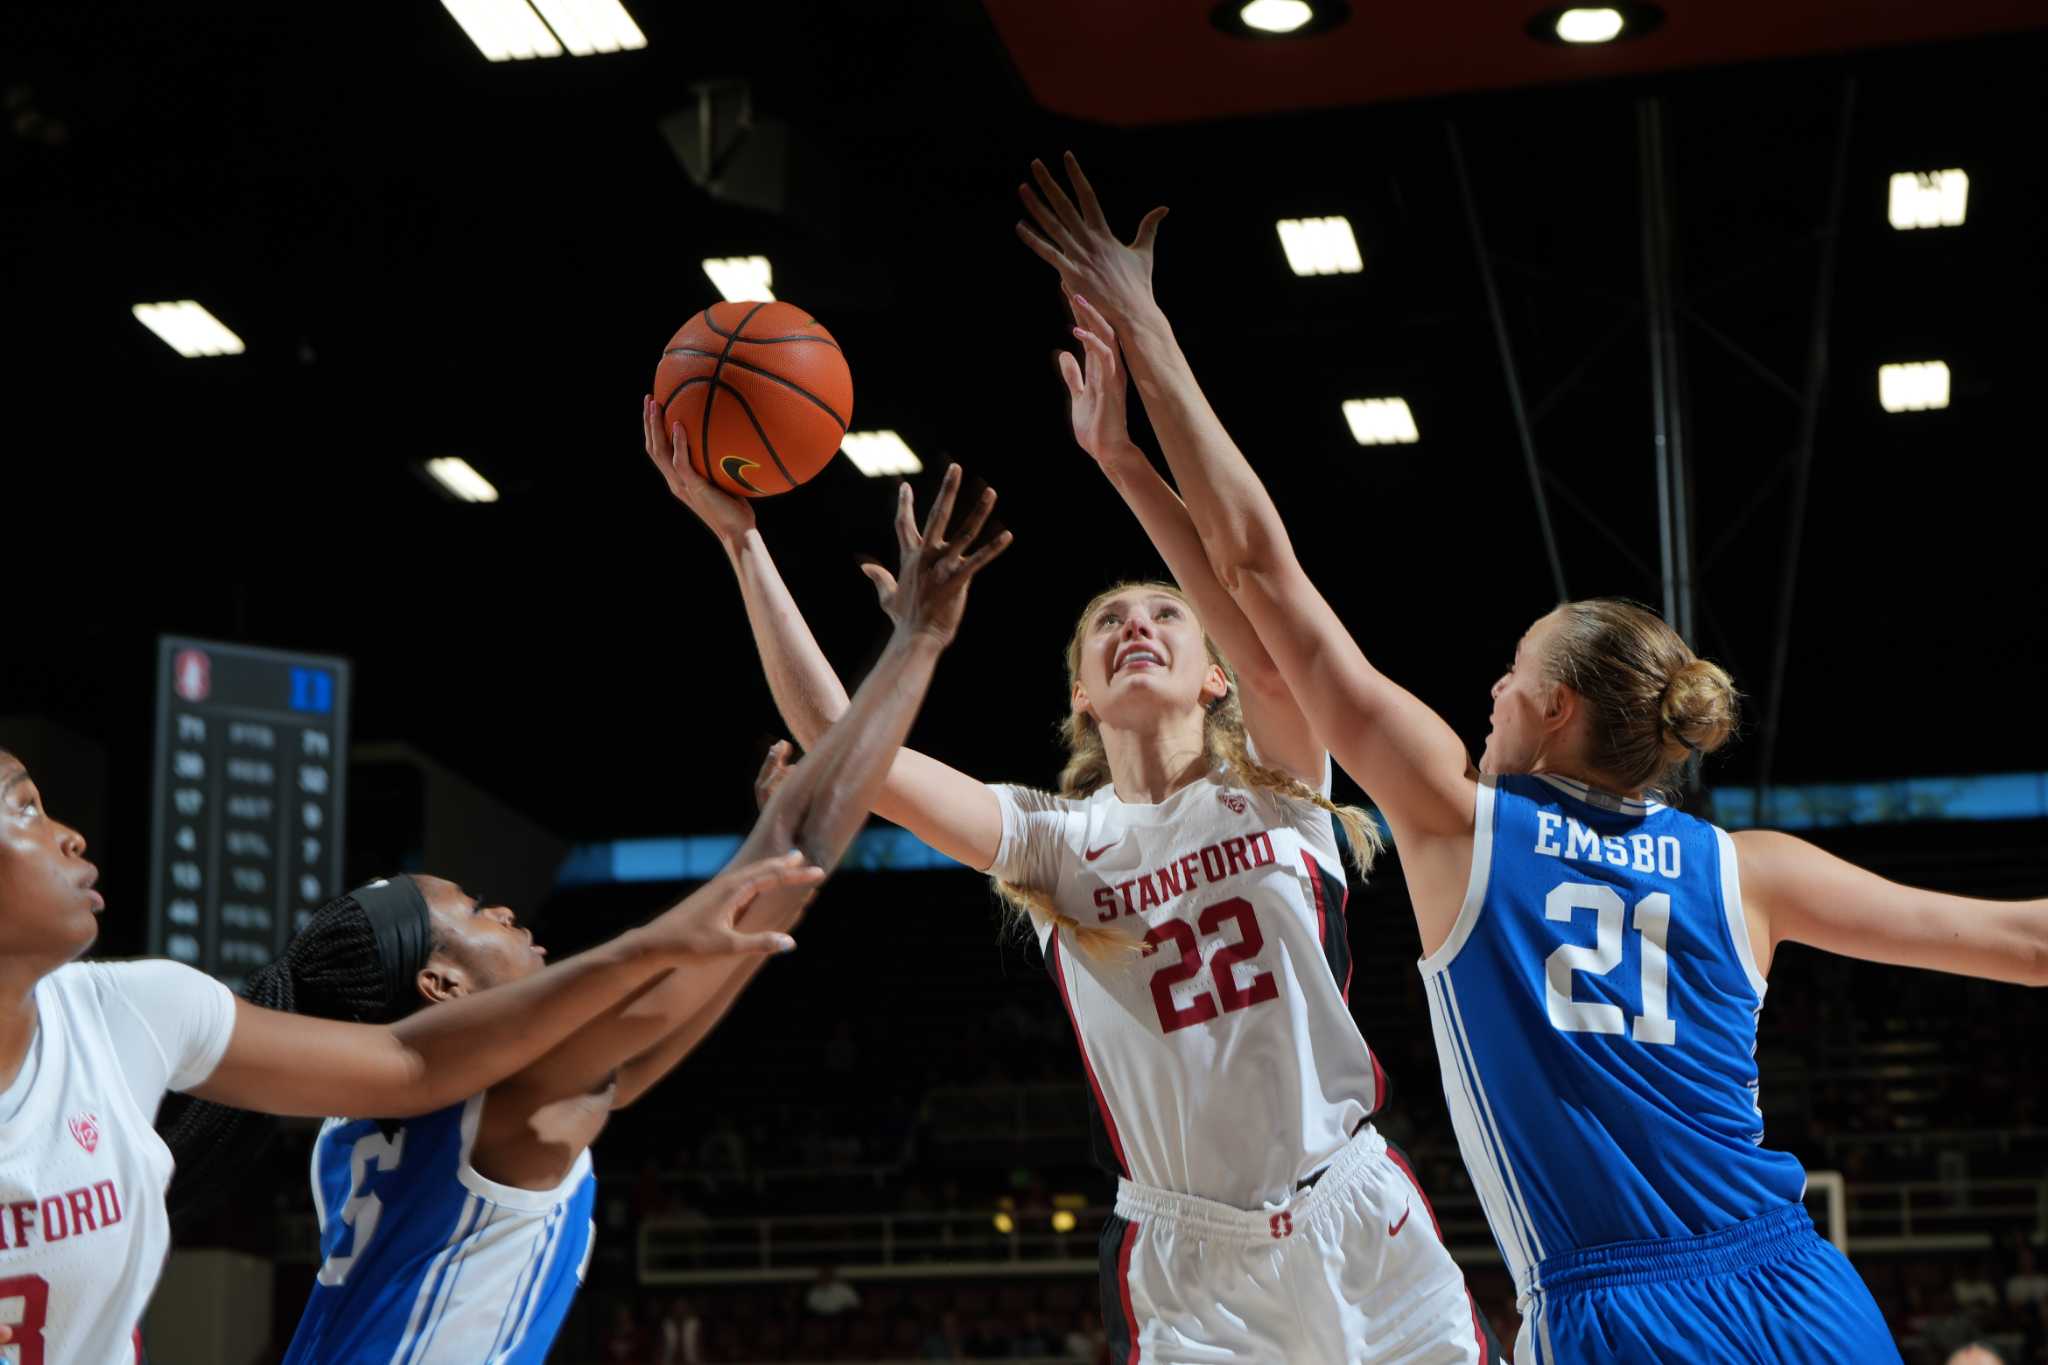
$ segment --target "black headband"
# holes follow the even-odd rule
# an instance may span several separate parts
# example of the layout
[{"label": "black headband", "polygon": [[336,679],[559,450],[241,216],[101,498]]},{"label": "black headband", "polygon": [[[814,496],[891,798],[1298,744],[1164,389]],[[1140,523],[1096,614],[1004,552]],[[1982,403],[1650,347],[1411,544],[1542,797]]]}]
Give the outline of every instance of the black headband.
[{"label": "black headband", "polygon": [[351,896],[362,909],[372,929],[385,986],[385,999],[393,1017],[405,1015],[416,1001],[418,973],[424,968],[433,949],[430,913],[425,897],[411,877],[402,876],[374,881],[352,892]]}]

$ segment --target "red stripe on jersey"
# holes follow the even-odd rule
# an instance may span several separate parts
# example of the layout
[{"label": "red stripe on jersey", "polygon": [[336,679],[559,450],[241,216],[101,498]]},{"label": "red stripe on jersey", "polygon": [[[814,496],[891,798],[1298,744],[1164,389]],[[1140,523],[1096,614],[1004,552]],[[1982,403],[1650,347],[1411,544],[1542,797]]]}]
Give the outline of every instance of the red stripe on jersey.
[{"label": "red stripe on jersey", "polygon": [[[1319,866],[1305,848],[1302,853],[1315,906],[1318,947],[1327,954],[1327,941],[1326,907]],[[1348,1004],[1348,980],[1344,984],[1344,998]]]},{"label": "red stripe on jersey", "polygon": [[1120,1170],[1126,1178],[1130,1178],[1130,1167],[1124,1152],[1119,1131],[1094,1072],[1084,1037],[1069,996],[1060,946],[1059,926],[1054,926],[1051,938],[1052,947],[1051,958],[1052,973],[1075,1035],[1084,1068]]},{"label": "red stripe on jersey", "polygon": [[1125,1365],[1140,1365],[1139,1327],[1132,1304],[1129,1281],[1129,1265],[1138,1229],[1137,1222],[1130,1222],[1127,1227],[1118,1252],[1118,1282],[1121,1305],[1129,1333],[1130,1351]]},{"label": "red stripe on jersey", "polygon": [[[1441,1229],[1431,1204],[1404,1153],[1390,1144],[1386,1150],[1387,1157],[1400,1169],[1423,1204],[1438,1238],[1442,1242]],[[1489,1365],[1490,1359],[1487,1336],[1482,1324],[1476,1304],[1468,1288],[1467,1297],[1479,1365]]]},{"label": "red stripe on jersey", "polygon": [[[1316,909],[1318,946],[1328,955],[1328,915],[1322,870],[1311,854],[1305,848],[1301,854],[1307,871]],[[1348,951],[1345,957],[1345,976],[1340,985],[1340,995],[1347,1004],[1355,963]],[[1348,900],[1348,884],[1338,877],[1340,884],[1345,884],[1344,897],[1337,907],[1340,920]]]},{"label": "red stripe on jersey", "polygon": [[[1304,848],[1302,855],[1316,909],[1318,946],[1328,955],[1328,912],[1322,870],[1310,852]],[[1368,1044],[1366,1049],[1373,1080],[1373,1093],[1368,1108],[1369,1114],[1378,1112],[1386,1102],[1387,1082],[1384,1070]],[[1340,988],[1341,997],[1347,1005],[1355,963],[1347,951],[1345,976]],[[1341,902],[1338,908],[1341,917],[1344,906]],[[1344,895],[1348,903],[1348,883]]]},{"label": "red stripe on jersey", "polygon": [[132,1343],[135,1354],[134,1358],[138,1365],[142,1365],[144,1359],[142,1338],[139,1325],[132,1330]]}]

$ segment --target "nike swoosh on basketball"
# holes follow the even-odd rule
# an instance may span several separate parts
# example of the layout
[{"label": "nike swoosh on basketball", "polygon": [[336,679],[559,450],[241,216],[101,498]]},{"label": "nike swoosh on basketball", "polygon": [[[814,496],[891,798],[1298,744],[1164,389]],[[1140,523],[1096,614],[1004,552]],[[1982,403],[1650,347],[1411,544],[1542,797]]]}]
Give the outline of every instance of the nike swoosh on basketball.
[{"label": "nike swoosh on basketball", "polygon": [[1412,1213],[1412,1205],[1404,1213],[1401,1219],[1389,1226],[1389,1237],[1396,1236],[1400,1232]]},{"label": "nike swoosh on basketball", "polygon": [[1096,849],[1084,851],[1084,860],[1092,862],[1111,849],[1117,846],[1120,840]]}]

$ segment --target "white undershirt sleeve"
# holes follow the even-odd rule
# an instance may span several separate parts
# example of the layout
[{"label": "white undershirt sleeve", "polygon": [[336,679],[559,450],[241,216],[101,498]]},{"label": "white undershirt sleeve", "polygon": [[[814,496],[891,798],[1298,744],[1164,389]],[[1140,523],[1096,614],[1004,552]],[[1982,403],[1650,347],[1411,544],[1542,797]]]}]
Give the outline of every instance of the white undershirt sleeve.
[{"label": "white undershirt sleeve", "polygon": [[222,983],[188,966],[168,960],[148,959],[133,961],[91,964],[108,1028],[140,1108],[153,1114],[164,1091],[186,1091],[202,1083],[212,1074],[230,1043],[235,1023],[235,998]]},{"label": "white undershirt sleeve", "polygon": [[987,873],[1001,880],[1057,894],[1068,825],[1077,802],[1037,789],[1010,785],[991,785],[988,789],[996,796],[1002,812],[1003,832],[995,858]]}]

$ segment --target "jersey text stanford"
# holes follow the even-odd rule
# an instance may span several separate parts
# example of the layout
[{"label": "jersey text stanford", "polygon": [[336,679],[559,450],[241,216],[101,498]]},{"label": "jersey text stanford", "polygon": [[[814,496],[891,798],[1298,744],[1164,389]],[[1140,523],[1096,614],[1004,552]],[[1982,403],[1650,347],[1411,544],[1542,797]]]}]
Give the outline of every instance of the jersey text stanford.
[{"label": "jersey text stanford", "polygon": [[1127,914],[1136,914],[1167,904],[1204,884],[1214,884],[1235,875],[1272,864],[1276,859],[1270,829],[1247,837],[1229,837],[1167,862],[1151,873],[1110,886],[1096,888],[1092,900],[1099,909],[1098,920],[1106,922]]}]

